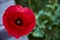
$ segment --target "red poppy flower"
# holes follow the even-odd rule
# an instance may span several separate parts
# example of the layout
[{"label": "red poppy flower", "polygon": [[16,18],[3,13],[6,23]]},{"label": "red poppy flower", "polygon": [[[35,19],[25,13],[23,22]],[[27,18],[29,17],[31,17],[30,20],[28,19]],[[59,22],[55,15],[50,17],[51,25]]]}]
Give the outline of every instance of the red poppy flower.
[{"label": "red poppy flower", "polygon": [[11,35],[17,38],[19,38],[19,37],[27,34],[32,31],[36,23],[35,17],[33,11],[30,9],[26,7],[23,8],[22,6],[18,5],[11,5],[11,6],[7,8],[3,16],[3,23],[9,35]]}]

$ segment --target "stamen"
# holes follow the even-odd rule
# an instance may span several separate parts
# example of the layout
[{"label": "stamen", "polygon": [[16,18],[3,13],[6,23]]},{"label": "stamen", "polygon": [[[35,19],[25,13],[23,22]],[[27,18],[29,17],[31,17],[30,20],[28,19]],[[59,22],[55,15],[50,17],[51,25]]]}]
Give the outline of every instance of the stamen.
[{"label": "stamen", "polygon": [[22,24],[22,20],[19,18],[18,17],[15,21],[15,23],[17,26],[21,26]]},{"label": "stamen", "polygon": [[22,23],[18,20],[17,23],[18,24]]}]

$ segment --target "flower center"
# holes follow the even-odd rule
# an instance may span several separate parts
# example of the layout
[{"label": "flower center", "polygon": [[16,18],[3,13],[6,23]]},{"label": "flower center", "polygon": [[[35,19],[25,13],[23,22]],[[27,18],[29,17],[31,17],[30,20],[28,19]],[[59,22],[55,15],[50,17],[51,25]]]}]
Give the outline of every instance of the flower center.
[{"label": "flower center", "polygon": [[17,26],[21,26],[22,24],[22,20],[19,18],[18,17],[15,21],[15,23]]},{"label": "flower center", "polygon": [[17,24],[20,24],[20,21],[18,19]]}]

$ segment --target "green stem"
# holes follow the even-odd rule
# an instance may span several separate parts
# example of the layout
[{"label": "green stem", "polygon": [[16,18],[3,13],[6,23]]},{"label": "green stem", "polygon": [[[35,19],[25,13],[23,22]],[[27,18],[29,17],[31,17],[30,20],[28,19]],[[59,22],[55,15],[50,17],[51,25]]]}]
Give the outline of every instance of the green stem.
[{"label": "green stem", "polygon": [[31,0],[28,0],[29,4],[29,6],[32,10],[31,4]]}]

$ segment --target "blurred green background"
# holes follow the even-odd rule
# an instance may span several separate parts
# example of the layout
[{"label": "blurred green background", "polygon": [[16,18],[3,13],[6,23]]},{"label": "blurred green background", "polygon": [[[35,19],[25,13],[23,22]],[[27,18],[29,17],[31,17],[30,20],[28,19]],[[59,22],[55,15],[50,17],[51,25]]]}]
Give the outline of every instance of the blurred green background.
[{"label": "blurred green background", "polygon": [[33,31],[29,34],[28,35],[29,40],[60,40],[60,0],[15,0],[15,3],[18,4],[22,5],[22,6],[31,8],[33,10],[36,17],[36,26]]}]

